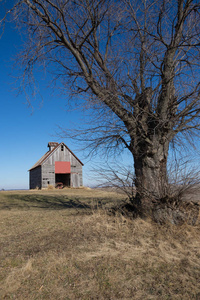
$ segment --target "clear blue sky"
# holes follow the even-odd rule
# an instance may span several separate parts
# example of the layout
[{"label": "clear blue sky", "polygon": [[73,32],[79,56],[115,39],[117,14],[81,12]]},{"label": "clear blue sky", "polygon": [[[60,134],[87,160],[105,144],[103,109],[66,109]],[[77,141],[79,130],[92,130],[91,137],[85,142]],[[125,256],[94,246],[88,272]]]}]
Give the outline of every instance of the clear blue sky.
[{"label": "clear blue sky", "polygon": [[[32,102],[33,108],[28,107],[25,94],[17,95],[15,80],[12,76],[16,71],[13,72],[13,59],[18,47],[20,43],[20,38],[15,31],[7,27],[4,34],[0,40],[0,53],[1,57],[0,78],[0,97],[1,101],[0,118],[1,141],[0,154],[0,189],[19,188],[28,188],[28,170],[47,150],[47,143],[54,140],[59,141],[58,137],[53,137],[57,128],[56,124],[68,124],[74,118],[74,114],[67,113],[64,99],[51,95],[51,91],[46,86],[48,82],[41,82],[40,89],[40,93],[43,98],[43,104],[41,99],[38,94],[38,99]],[[73,146],[70,143],[69,147]]]},{"label": "clear blue sky", "polygon": [[89,174],[94,161],[84,159],[83,153],[77,150],[79,146],[71,141],[64,139],[60,139],[56,134],[58,124],[63,127],[70,128],[74,122],[79,124],[83,113],[77,111],[71,112],[67,111],[66,98],[60,96],[58,91],[54,90],[54,93],[48,86],[49,82],[38,77],[40,82],[40,94],[37,95],[36,100],[31,99],[32,108],[28,107],[25,94],[18,95],[16,88],[18,87],[13,76],[19,74],[16,68],[13,69],[13,62],[16,54],[19,50],[21,45],[21,38],[12,24],[7,24],[5,31],[0,40],[0,54],[1,58],[0,67],[0,99],[1,103],[0,116],[1,144],[0,151],[0,189],[27,189],[29,186],[29,174],[28,169],[48,150],[47,145],[49,141],[65,142],[70,149],[83,161],[84,165],[83,173],[84,185],[89,185],[94,184]]},{"label": "clear blue sky", "polygon": [[[100,161],[102,158],[95,158],[95,160],[86,160],[82,152],[78,151],[79,145],[70,140],[62,139],[55,135],[59,125],[65,128],[70,128],[74,123],[79,124],[84,112],[76,111],[67,111],[67,98],[61,97],[58,90],[53,92],[48,85],[48,80],[42,79],[40,74],[36,74],[36,79],[40,80],[39,93],[35,99],[31,99],[32,108],[28,107],[27,100],[25,94],[17,95],[17,85],[13,76],[19,74],[16,68],[12,69],[15,56],[18,52],[21,46],[21,38],[12,24],[7,24],[4,34],[0,39],[0,99],[1,103],[0,116],[0,131],[1,135],[0,160],[0,189],[27,189],[29,186],[29,170],[40,157],[48,150],[47,145],[49,141],[63,142],[83,161],[84,165],[83,173],[84,185],[88,186],[95,184],[90,175],[90,170],[96,160]],[[119,160],[128,164],[132,164],[132,160],[129,154]],[[195,162],[199,161],[199,152],[195,158]],[[0,8],[0,20],[3,12]]]}]

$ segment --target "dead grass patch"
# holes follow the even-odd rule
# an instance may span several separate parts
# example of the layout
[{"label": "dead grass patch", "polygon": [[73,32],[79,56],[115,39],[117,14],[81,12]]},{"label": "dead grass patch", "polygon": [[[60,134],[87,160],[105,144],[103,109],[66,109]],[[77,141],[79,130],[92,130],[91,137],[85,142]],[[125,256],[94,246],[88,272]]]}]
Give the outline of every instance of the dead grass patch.
[{"label": "dead grass patch", "polygon": [[[32,208],[13,208],[0,210],[0,241],[1,245],[0,252],[0,299],[108,299],[200,299],[200,267],[199,263],[200,255],[200,248],[199,225],[193,227],[184,225],[179,227],[169,226],[160,226],[153,223],[149,220],[131,220],[121,216],[108,216],[102,208],[91,210],[90,214],[81,208],[71,209],[50,209],[46,207],[28,205]],[[22,197],[28,193],[21,193]]]}]

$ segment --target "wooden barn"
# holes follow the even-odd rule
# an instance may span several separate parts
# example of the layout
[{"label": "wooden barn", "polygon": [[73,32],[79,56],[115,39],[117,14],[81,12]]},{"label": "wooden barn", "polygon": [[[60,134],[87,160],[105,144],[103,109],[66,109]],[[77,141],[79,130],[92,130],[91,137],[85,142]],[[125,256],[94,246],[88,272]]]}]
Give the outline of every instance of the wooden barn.
[{"label": "wooden barn", "polygon": [[50,185],[60,187],[64,186],[71,187],[79,187],[83,185],[82,172],[82,168],[83,164],[69,148],[63,143],[48,142],[49,151],[44,154],[29,171],[30,177],[30,189],[40,188],[46,188]]}]

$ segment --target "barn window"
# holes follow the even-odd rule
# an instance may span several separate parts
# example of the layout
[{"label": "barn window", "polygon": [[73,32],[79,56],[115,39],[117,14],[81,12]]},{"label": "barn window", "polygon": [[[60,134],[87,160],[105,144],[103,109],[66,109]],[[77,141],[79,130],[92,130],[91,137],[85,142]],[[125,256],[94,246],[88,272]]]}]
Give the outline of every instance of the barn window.
[{"label": "barn window", "polygon": [[50,181],[47,181],[47,184],[50,184]]},{"label": "barn window", "polygon": [[64,151],[64,147],[65,146],[61,145],[61,151]]}]

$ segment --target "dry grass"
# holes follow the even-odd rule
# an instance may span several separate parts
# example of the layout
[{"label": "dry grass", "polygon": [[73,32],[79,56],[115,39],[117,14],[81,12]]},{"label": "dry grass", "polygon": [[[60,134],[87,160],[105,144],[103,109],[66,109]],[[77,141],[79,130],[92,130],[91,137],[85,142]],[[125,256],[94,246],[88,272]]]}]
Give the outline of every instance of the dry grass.
[{"label": "dry grass", "polygon": [[175,227],[171,226],[161,227],[148,220],[130,220],[120,216],[108,216],[104,210],[95,206],[92,210],[88,205],[97,201],[108,205],[108,199],[120,200],[119,195],[99,190],[67,190],[59,191],[38,191],[0,192],[0,257],[0,299],[154,299],[200,299],[200,237],[199,233],[200,225],[194,227],[186,226]]}]

